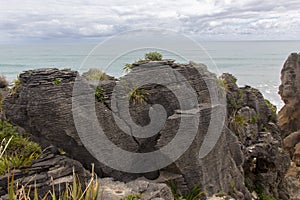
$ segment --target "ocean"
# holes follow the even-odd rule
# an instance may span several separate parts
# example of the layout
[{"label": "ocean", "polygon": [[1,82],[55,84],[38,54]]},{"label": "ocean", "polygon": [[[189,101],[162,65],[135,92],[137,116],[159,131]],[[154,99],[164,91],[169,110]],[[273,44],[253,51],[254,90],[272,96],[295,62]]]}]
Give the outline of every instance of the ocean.
[{"label": "ocean", "polygon": [[[206,56],[200,55],[197,49],[183,49],[184,55],[192,55],[189,57],[195,57],[199,56],[202,63],[206,64],[211,71],[220,75],[224,72],[232,73],[238,79],[237,83],[241,86],[248,85],[258,89],[263,93],[264,97],[268,99],[280,109],[283,105],[279,95],[277,94],[280,83],[280,72],[285,61],[290,53],[300,51],[300,41],[245,41],[215,42],[209,41],[203,42],[199,42],[207,52],[211,59]],[[87,66],[83,67],[81,66],[84,60],[90,52],[96,45],[92,43],[64,44],[51,44],[32,44],[0,45],[0,74],[2,74],[10,81],[16,78],[18,74],[25,70],[48,67],[65,68],[71,68],[82,72],[87,71]],[[134,51],[122,56],[109,67],[106,71],[110,74],[117,77],[121,75],[125,63],[131,63],[143,57],[144,51]],[[94,67],[98,68],[101,64],[100,60],[110,59],[113,50],[108,49],[107,52],[90,56],[98,59],[90,59],[88,67]],[[163,52],[164,58],[175,59],[184,62],[177,56],[167,51]],[[215,64],[217,67],[210,67]]]}]

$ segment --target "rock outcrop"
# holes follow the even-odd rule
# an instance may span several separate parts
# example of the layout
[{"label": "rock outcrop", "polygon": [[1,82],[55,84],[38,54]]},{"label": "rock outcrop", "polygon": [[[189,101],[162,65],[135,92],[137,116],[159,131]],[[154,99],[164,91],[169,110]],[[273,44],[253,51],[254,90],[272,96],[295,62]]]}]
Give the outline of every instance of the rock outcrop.
[{"label": "rock outcrop", "polygon": [[286,136],[293,132],[300,130],[300,109],[296,109],[300,107],[300,54],[294,53],[289,56],[284,65],[281,72],[281,84],[279,88],[279,93],[281,97],[285,104],[278,114],[279,124],[280,127],[284,133],[284,136]]},{"label": "rock outcrop", "polygon": [[104,179],[99,179],[100,184],[99,193],[99,198],[100,196],[103,200],[118,199],[119,199],[132,195],[140,196],[141,199],[145,200],[160,199],[169,200],[174,199],[173,195],[170,188],[165,184],[161,183],[152,183],[148,181],[142,180],[135,180],[128,183],[126,183],[115,181],[110,178],[102,178]]},{"label": "rock outcrop", "polygon": [[[212,142],[212,151],[205,152],[211,146],[205,147],[204,152],[205,156],[201,157],[202,147],[209,129],[210,121],[215,116],[223,116],[222,105],[211,101],[209,87],[214,91],[220,91],[216,87],[216,77],[207,71],[205,66],[192,63],[184,65],[175,64],[171,61],[162,61],[160,62],[148,62],[135,65],[132,72],[122,78],[119,82],[114,80],[101,81],[97,84],[83,80],[83,86],[95,91],[101,86],[99,102],[94,100],[93,105],[98,121],[105,133],[106,137],[118,147],[133,153],[145,153],[155,151],[166,146],[175,138],[180,124],[184,119],[187,123],[183,130],[185,134],[192,134],[191,130],[195,128],[195,138],[181,157],[170,165],[151,173],[141,174],[125,173],[107,166],[97,160],[87,149],[83,144],[76,128],[84,128],[88,134],[92,126],[84,122],[81,127],[76,127],[72,111],[91,106],[88,101],[82,101],[72,106],[73,87],[77,78],[82,79],[77,72],[67,70],[47,69],[33,70],[20,74],[19,79],[20,84],[10,96],[5,99],[3,105],[7,118],[13,123],[23,128],[34,136],[35,141],[45,146],[50,144],[61,148],[73,158],[81,162],[85,167],[89,168],[91,163],[95,163],[95,169],[99,176],[104,177],[108,176],[120,181],[131,181],[139,177],[144,176],[156,180],[161,180],[165,171],[173,175],[169,177],[176,177],[178,185],[182,192],[190,190],[197,185],[210,196],[221,191],[239,199],[251,199],[250,194],[245,186],[242,167],[244,159],[237,137],[228,129],[222,126],[214,127],[213,131],[220,130],[219,140]],[[168,68],[174,70],[178,81],[171,81],[167,85],[151,84],[143,86],[144,94],[131,93],[130,114],[134,122],[144,128],[150,123],[151,111],[149,116],[150,105],[158,104],[163,106],[166,112],[161,115],[167,118],[161,130],[157,134],[147,138],[140,138],[127,134],[117,125],[113,115],[111,104],[113,91],[116,85],[125,81],[132,76],[146,82],[148,77],[145,73],[161,70],[158,78],[164,79]],[[189,96],[185,96],[185,102],[192,102],[183,108],[175,94],[184,92],[184,88],[178,77],[184,77],[196,95],[196,105],[191,101]],[[255,111],[261,113],[261,121],[266,123],[270,121],[262,117],[269,117],[269,110],[261,109]],[[175,153],[183,147],[179,145],[172,149]],[[145,103],[133,103],[136,101],[143,101],[143,95],[146,95]],[[261,101],[251,102],[260,107],[262,99],[258,99]],[[196,116],[200,116],[198,123],[194,120]],[[173,92],[167,89],[175,85]],[[138,161],[132,165],[142,164]],[[280,172],[277,178],[280,183]],[[260,108],[253,105],[253,109]]]},{"label": "rock outcrop", "polygon": [[[74,172],[82,184],[83,189],[91,176],[89,172],[85,170],[81,164],[77,161],[69,158],[65,156],[61,155],[56,147],[47,147],[44,151],[42,156],[38,159],[34,161],[30,167],[24,167],[19,170],[13,170],[14,183],[20,187],[25,186],[26,190],[36,188],[38,192],[40,198],[44,197],[46,194],[54,188],[56,192],[57,196],[66,190],[66,184],[73,185],[74,176]],[[12,178],[12,174],[6,174],[0,178],[0,199],[9,199],[8,195],[9,191],[8,177]],[[31,198],[33,198],[34,192],[31,192]],[[12,183],[10,180],[10,184]]]},{"label": "rock outcrop", "polygon": [[235,77],[229,74],[224,74],[220,77],[227,89],[229,127],[234,134],[235,132],[241,143],[245,161],[243,165],[245,178],[245,182],[250,190],[256,191],[260,197],[265,196],[270,196],[281,199],[288,199],[288,194],[284,177],[289,167],[290,160],[287,154],[283,152],[282,145],[281,133],[277,125],[276,108],[269,101],[264,99],[262,94],[256,89],[249,86],[241,87],[237,86]]},{"label": "rock outcrop", "polygon": [[300,183],[299,179],[300,169],[300,54],[292,53],[288,58],[285,63],[281,72],[281,84],[279,88],[279,93],[281,97],[285,104],[278,114],[279,124],[280,127],[283,132],[284,140],[284,149],[289,155],[291,159],[291,166],[288,171],[286,175],[286,180],[289,191],[291,195],[291,200],[296,200],[300,198]]}]

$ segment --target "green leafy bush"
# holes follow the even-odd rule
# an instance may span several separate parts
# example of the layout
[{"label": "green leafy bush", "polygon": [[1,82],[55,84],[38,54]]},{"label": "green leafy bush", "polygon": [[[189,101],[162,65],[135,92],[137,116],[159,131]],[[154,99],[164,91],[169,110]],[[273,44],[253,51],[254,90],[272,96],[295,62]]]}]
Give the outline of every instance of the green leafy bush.
[{"label": "green leafy bush", "polygon": [[123,69],[126,73],[131,71],[133,67],[133,65],[131,64],[125,64],[124,68]]},{"label": "green leafy bush", "polygon": [[95,97],[98,102],[104,102],[105,97],[105,93],[104,89],[100,86],[97,86],[96,89],[95,93]]},{"label": "green leafy bush", "polygon": [[295,52],[291,53],[292,56],[296,56],[299,55]]},{"label": "green leafy bush", "polygon": [[162,59],[162,54],[161,54],[157,52],[150,52],[145,54],[145,58],[146,60],[155,61],[161,61]]},{"label": "green leafy bush", "polygon": [[195,185],[191,191],[182,195],[182,194],[179,193],[176,183],[173,181],[169,181],[168,184],[171,189],[173,195],[175,200],[197,200],[201,198],[201,197],[205,197],[205,192],[201,191],[199,186],[197,185]]},{"label": "green leafy bush", "polygon": [[3,75],[0,75],[0,88],[6,88],[8,85],[8,83],[6,79]]},{"label": "green leafy bush", "polygon": [[57,78],[52,82],[54,86],[55,85],[58,85],[62,83],[62,79],[61,78]]},{"label": "green leafy bush", "polygon": [[12,92],[13,94],[17,93],[17,92],[19,89],[22,83],[22,79],[20,79],[19,77],[13,81],[13,88]]},{"label": "green leafy bush", "polygon": [[6,121],[0,120],[0,141],[2,141],[1,146],[2,151],[0,159],[0,175],[6,173],[10,169],[17,169],[21,167],[30,165],[32,161],[36,159],[41,155],[42,149],[38,144],[31,141],[26,137],[22,135],[17,132],[16,128]]},{"label": "green leafy bush", "polygon": [[108,75],[104,72],[100,71],[99,69],[93,68],[94,69],[89,69],[89,71],[84,73],[83,76],[84,77],[88,80],[92,81],[96,81],[111,80],[114,78]]},{"label": "green leafy bush", "polygon": [[272,112],[272,116],[275,117],[276,117],[277,109],[277,107],[271,103],[268,99],[265,99],[265,101],[267,105],[270,109]]},{"label": "green leafy bush", "polygon": [[141,88],[133,87],[131,91],[130,91],[128,95],[129,97],[130,102],[135,103],[133,104],[138,103],[142,103],[146,102],[147,98],[147,97],[149,94],[149,93],[145,91],[145,90]]}]

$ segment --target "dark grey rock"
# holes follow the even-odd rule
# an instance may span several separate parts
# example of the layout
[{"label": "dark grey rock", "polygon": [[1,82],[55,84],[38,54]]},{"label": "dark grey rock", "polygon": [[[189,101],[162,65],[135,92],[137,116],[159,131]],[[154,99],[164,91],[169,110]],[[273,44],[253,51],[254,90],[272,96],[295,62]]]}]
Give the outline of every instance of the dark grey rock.
[{"label": "dark grey rock", "polygon": [[[208,71],[203,65],[192,63],[181,65],[169,61],[165,62],[149,62],[136,65],[131,73],[121,78],[119,82],[112,81],[100,82],[99,85],[104,89],[105,97],[103,102],[95,102],[94,106],[98,120],[105,133],[107,138],[117,146],[127,151],[142,153],[155,151],[170,143],[177,133],[181,119],[187,122],[184,128],[186,135],[191,134],[193,129],[197,130],[195,138],[192,143],[182,156],[170,165],[150,174],[133,174],[121,172],[110,168],[96,160],[93,156],[83,145],[76,130],[72,111],[88,106],[83,94],[72,93],[76,77],[83,80],[82,87],[94,89],[98,84],[85,81],[76,72],[72,71],[53,69],[44,69],[28,71],[20,75],[21,84],[16,92],[5,99],[4,104],[5,114],[13,123],[22,127],[33,135],[35,140],[45,146],[51,144],[63,149],[73,158],[81,162],[86,168],[90,168],[91,163],[95,163],[95,170],[100,177],[109,176],[119,181],[128,182],[144,175],[152,179],[159,178],[164,171],[179,175],[182,180],[177,183],[182,190],[191,190],[196,184],[209,195],[222,191],[240,199],[251,199],[250,193],[244,185],[243,168],[243,155],[237,137],[222,124],[215,123],[211,131],[212,135],[220,131],[220,137],[215,143],[205,146],[206,150],[212,148],[206,156],[202,157],[204,145],[210,144],[205,140],[210,121],[215,116],[223,116],[225,120],[224,105],[220,103],[211,102],[209,87],[214,91],[219,91],[215,94],[218,98],[223,95],[216,85],[216,76]],[[148,138],[140,138],[127,134],[116,124],[112,114],[111,99],[113,90],[116,84],[134,77],[136,81],[140,80],[146,82],[149,77],[144,75],[161,69],[159,77],[166,77],[168,68],[172,69],[183,76],[196,94],[196,104],[191,103],[189,95],[184,97],[185,107],[181,109],[178,98],[168,88],[155,84],[149,84],[142,87],[149,93],[145,104],[129,104],[131,119],[140,126],[144,126],[150,123],[149,113],[150,105],[159,104],[165,108],[166,121],[159,133]],[[178,81],[170,81],[168,86],[173,86],[175,92],[184,93],[184,86]],[[72,95],[82,97],[82,101],[72,107]],[[251,103],[261,109],[264,105],[259,99]],[[88,131],[92,129],[88,123],[83,123],[81,129]],[[132,165],[145,165],[140,159]],[[194,118],[200,115],[199,123],[194,123]],[[120,94],[120,98],[127,98],[128,93]],[[179,145],[174,148],[174,152],[183,148]],[[84,121],[92,117],[88,112]],[[117,115],[124,115],[122,108]],[[263,117],[268,114],[261,111]],[[245,98],[251,95],[249,91]],[[58,85],[56,80],[60,80]]]},{"label": "dark grey rock", "polygon": [[[33,162],[31,167],[24,167],[19,170],[15,170],[10,173],[13,173],[14,179],[15,184],[20,186],[25,186],[27,191],[29,187],[33,191],[36,186],[40,198],[44,197],[49,191],[52,191],[53,185],[57,195],[61,194],[66,188],[66,184],[72,185],[74,178],[74,172],[82,185],[83,190],[91,176],[89,172],[85,170],[79,162],[62,155],[59,155],[57,148],[53,147],[49,147],[45,149],[41,157]],[[11,174],[6,174],[0,178],[0,195],[1,199],[8,199],[8,177],[9,175],[11,180]],[[34,192],[31,192],[32,197]]]}]

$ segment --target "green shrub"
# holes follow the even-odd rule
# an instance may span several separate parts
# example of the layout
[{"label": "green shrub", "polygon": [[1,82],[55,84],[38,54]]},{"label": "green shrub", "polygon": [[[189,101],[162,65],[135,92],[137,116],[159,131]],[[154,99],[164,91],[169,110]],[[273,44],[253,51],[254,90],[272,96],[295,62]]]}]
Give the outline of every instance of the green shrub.
[{"label": "green shrub", "polygon": [[104,102],[105,97],[105,93],[104,89],[100,86],[97,86],[96,89],[95,93],[95,97],[98,102]]},{"label": "green shrub", "polygon": [[271,111],[273,113],[271,113],[273,117],[276,117],[277,109],[277,107],[271,103],[268,99],[265,99],[265,101],[267,105]]},{"label": "green shrub", "polygon": [[123,69],[126,73],[131,71],[133,67],[133,65],[131,64],[125,64],[124,68]]},{"label": "green shrub", "polygon": [[295,52],[294,52],[290,54],[293,56],[297,56],[299,54]]},{"label": "green shrub", "polygon": [[60,78],[54,78],[56,79],[52,82],[53,84],[54,85],[58,85],[62,83],[62,79]]},{"label": "green shrub", "polygon": [[83,73],[83,77],[84,77],[88,80],[93,81],[97,81],[110,80],[113,78],[111,77],[104,72],[103,72],[98,69],[94,68],[90,69],[88,70],[90,71]]},{"label": "green shrub", "polygon": [[228,96],[227,97],[227,104],[230,104],[228,105],[233,106],[231,107],[237,110],[241,108],[243,106],[239,104],[235,101],[236,100]]},{"label": "green shrub", "polygon": [[0,174],[2,175],[6,173],[10,169],[17,169],[23,166],[27,166],[31,165],[31,162],[36,159],[41,155],[42,151],[41,147],[36,143],[29,141],[29,139],[22,135],[17,132],[16,128],[6,121],[0,120],[0,141],[2,141],[1,146],[2,151],[0,159]]},{"label": "green shrub", "polygon": [[13,81],[13,87],[12,92],[13,94],[17,93],[17,92],[19,89],[22,83],[22,79],[20,79],[19,77]]},{"label": "green shrub", "polygon": [[143,89],[141,88],[134,87],[129,93],[128,95],[129,97],[130,102],[135,103],[133,104],[138,103],[142,103],[146,102],[147,98],[147,96],[150,94]]},{"label": "green shrub", "polygon": [[8,85],[8,83],[5,77],[6,76],[0,75],[0,88],[6,88]]},{"label": "green shrub", "polygon": [[[36,186],[33,189],[33,200],[37,200],[41,199],[44,200],[48,199],[57,200],[98,200],[99,188],[99,183],[93,169],[91,178],[87,185],[85,189],[83,190],[80,182],[75,173],[73,171],[73,182],[71,186],[69,183],[66,183],[66,188],[64,192],[63,190],[61,195],[57,195],[54,189],[54,183],[53,179],[51,179],[52,185],[52,191],[48,191],[43,197],[38,194],[38,190]],[[14,178],[14,174],[10,175],[9,173],[8,180],[8,199],[13,200],[21,199],[24,200],[31,200],[30,195],[32,188],[27,189],[24,185],[20,186],[17,182],[16,184]],[[94,170],[94,165],[93,168]]]},{"label": "green shrub", "polygon": [[150,52],[145,54],[145,58],[146,60],[155,61],[161,61],[162,59],[162,54],[159,53],[155,51],[156,52]]},{"label": "green shrub", "polygon": [[201,191],[199,186],[197,185],[195,185],[191,191],[182,195],[182,194],[179,193],[178,190],[176,183],[173,181],[169,181],[168,184],[171,189],[173,195],[175,200],[197,200],[201,198],[201,197],[205,197],[205,192],[203,192]]}]

